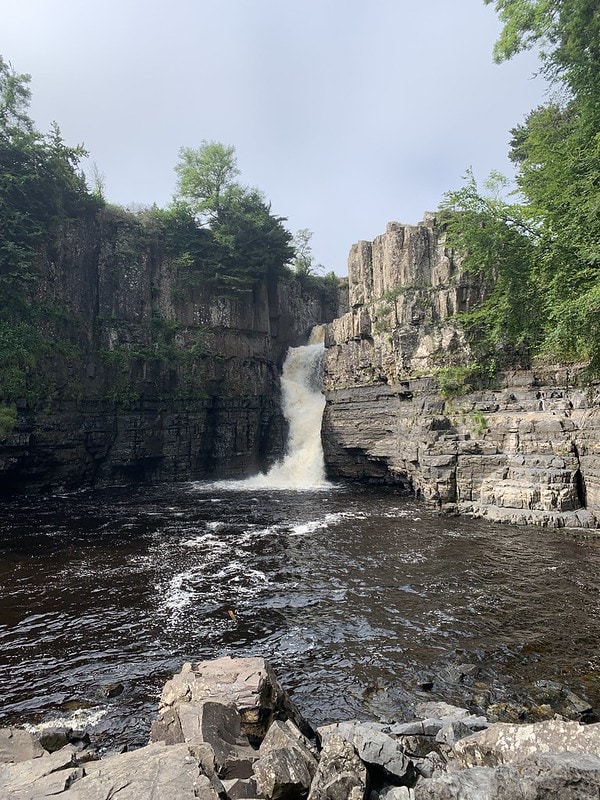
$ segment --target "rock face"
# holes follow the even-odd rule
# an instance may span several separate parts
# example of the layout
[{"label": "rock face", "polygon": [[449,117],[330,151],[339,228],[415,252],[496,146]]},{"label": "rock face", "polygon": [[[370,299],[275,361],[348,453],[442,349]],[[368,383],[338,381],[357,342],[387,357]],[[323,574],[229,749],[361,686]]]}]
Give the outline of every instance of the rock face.
[{"label": "rock face", "polygon": [[493,520],[549,526],[597,527],[600,514],[600,404],[597,390],[577,387],[577,375],[564,368],[516,371],[499,375],[490,389],[473,391],[452,377],[452,368],[468,365],[473,355],[453,315],[468,310],[485,297],[487,288],[461,272],[460,260],[445,246],[445,235],[430,215],[418,227],[390,223],[386,232],[372,243],[362,242],[352,248],[349,259],[349,312],[327,326],[325,369],[326,408],[322,427],[325,458],[330,476],[400,484],[442,510],[468,513]]},{"label": "rock face", "polygon": [[194,281],[178,260],[167,253],[161,239],[153,239],[134,217],[107,209],[98,220],[74,223],[63,230],[40,256],[42,276],[37,301],[55,312],[45,314],[42,334],[53,346],[35,356],[35,365],[29,368],[23,397],[17,399],[17,421],[10,431],[0,427],[0,492],[157,480],[166,481],[215,476],[240,477],[269,465],[280,454],[286,438],[279,402],[279,372],[287,348],[302,343],[313,325],[334,319],[339,304],[334,286],[330,291],[307,288],[298,281],[259,280],[251,290],[227,295]]}]

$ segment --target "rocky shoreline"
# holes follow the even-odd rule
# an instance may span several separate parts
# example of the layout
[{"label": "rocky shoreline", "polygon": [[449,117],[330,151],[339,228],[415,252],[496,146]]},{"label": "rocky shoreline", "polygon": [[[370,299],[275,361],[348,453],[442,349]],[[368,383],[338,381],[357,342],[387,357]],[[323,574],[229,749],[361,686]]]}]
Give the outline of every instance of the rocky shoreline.
[{"label": "rocky shoreline", "polygon": [[531,724],[493,723],[485,717],[440,701],[417,704],[413,720],[378,723],[349,720],[314,729],[300,714],[264,658],[225,658],[186,665],[164,686],[148,746],[99,758],[85,733],[57,730],[39,739],[19,728],[0,728],[0,797],[4,800],[37,800],[60,796],[68,800],[189,800],[231,800],[259,798],[266,800],[501,800],[533,800],[550,797],[565,800],[596,800],[600,795],[600,723],[585,724],[559,716]]}]

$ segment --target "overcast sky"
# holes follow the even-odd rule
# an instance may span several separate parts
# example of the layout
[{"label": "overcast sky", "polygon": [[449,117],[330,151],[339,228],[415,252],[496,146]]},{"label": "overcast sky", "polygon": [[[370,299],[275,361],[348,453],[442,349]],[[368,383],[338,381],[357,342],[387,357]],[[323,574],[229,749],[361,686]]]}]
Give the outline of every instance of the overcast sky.
[{"label": "overcast sky", "polygon": [[198,147],[204,139],[235,146],[243,184],[260,188],[293,232],[301,228],[312,229],[314,258],[329,269],[345,275],[347,254],[352,242],[377,236],[391,220],[416,224],[427,210],[435,210],[446,190],[459,187],[468,166],[482,180],[493,168],[511,174],[507,153],[511,128],[545,98],[542,78],[532,79],[536,64],[529,53],[501,66],[493,64],[491,50],[500,29],[494,10],[479,0],[95,0],[0,0],[0,52],[18,71],[32,74],[32,116],[43,131],[56,119],[68,144],[84,143],[104,180],[107,200],[121,204],[168,205],[175,189],[174,167],[180,146]]}]

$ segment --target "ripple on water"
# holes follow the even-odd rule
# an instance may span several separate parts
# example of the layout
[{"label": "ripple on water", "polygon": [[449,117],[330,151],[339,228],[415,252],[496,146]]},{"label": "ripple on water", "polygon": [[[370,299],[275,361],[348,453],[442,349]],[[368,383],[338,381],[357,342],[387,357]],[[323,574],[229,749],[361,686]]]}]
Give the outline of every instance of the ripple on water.
[{"label": "ripple on water", "polygon": [[[395,492],[358,488],[305,492],[241,491],[189,485],[178,488],[103,491],[6,504],[0,534],[0,693],[4,698],[0,721],[43,725],[77,712],[102,713],[95,729],[123,744],[144,732],[164,680],[185,661],[231,654],[261,654],[271,659],[304,713],[317,723],[343,717],[398,714],[417,687],[420,670],[441,671],[451,662],[477,663],[491,692],[517,695],[536,679],[568,680],[570,687],[600,705],[598,642],[600,638],[600,548],[590,540],[575,540],[566,532],[507,528],[464,519],[444,520]],[[123,682],[123,695],[100,703],[102,685]],[[456,701],[469,687],[456,687]]]}]

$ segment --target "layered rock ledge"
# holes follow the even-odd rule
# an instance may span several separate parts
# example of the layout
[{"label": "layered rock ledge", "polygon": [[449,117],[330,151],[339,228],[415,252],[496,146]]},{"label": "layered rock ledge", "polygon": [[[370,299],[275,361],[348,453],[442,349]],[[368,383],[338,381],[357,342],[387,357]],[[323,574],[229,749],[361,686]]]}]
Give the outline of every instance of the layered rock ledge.
[{"label": "layered rock ledge", "polygon": [[330,477],[398,483],[443,511],[466,513],[496,521],[557,527],[598,528],[600,516],[600,404],[597,386],[579,387],[577,370],[547,367],[534,370],[516,370],[496,375],[489,388],[474,391],[467,386],[447,385],[451,369],[469,364],[473,355],[455,315],[468,310],[485,297],[487,288],[462,271],[460,258],[446,246],[445,234],[430,214],[418,227],[390,223],[384,236],[353,246],[349,259],[349,312],[327,326],[324,382],[327,402],[323,423],[323,444]]},{"label": "layered rock ledge", "polygon": [[0,729],[0,796],[5,800],[36,800],[60,796],[68,800],[169,800],[259,798],[268,800],[530,800],[553,797],[563,800],[596,800],[600,793],[600,723],[585,725],[559,718],[534,724],[489,723],[486,718],[458,707],[436,702],[420,703],[413,720],[377,724],[352,720],[329,725],[313,731],[294,706],[267,662],[260,658],[226,658],[186,665],[163,689],[158,716],[152,727],[151,743],[142,748],[97,759],[85,739],[74,740],[50,753],[30,734],[17,728]]}]

